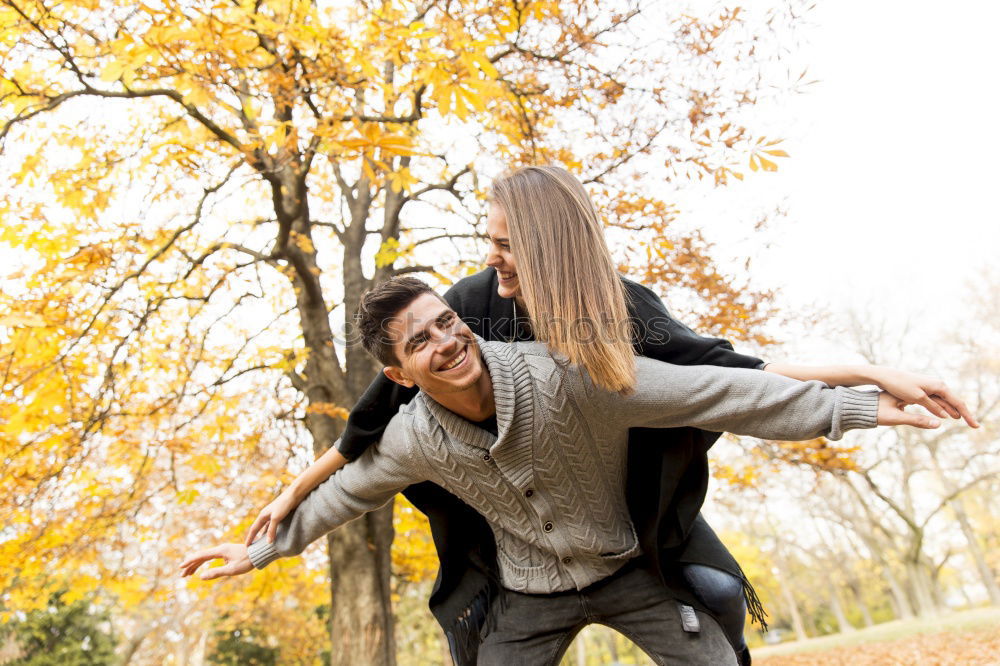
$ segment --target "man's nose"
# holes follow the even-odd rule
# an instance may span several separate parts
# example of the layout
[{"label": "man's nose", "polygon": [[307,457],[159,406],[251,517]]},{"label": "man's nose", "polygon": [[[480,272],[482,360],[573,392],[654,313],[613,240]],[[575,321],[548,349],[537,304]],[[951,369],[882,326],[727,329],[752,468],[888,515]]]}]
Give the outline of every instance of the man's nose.
[{"label": "man's nose", "polygon": [[458,341],[453,331],[450,327],[446,328],[434,327],[432,334],[432,340],[438,347],[438,352],[445,354],[452,352]]}]

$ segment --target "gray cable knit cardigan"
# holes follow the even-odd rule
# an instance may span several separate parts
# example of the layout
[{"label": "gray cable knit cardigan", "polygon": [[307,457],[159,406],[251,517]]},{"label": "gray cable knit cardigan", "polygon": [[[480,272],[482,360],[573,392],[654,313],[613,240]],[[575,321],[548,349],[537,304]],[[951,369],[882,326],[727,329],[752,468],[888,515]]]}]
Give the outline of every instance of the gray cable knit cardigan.
[{"label": "gray cable knit cardigan", "polygon": [[420,393],[392,419],[380,442],[315,489],[279,527],[273,545],[261,539],[248,550],[254,566],[261,569],[276,558],[300,553],[309,543],[345,523],[379,507],[409,485],[429,479],[450,491],[484,516],[494,531],[503,587],[519,592],[544,593],[581,589],[608,576],[640,552],[625,500],[626,451],[629,428],[689,426],[773,439],[803,440],[823,435],[838,440],[847,429],[876,426],[877,393],[829,387],[820,382],[800,382],[760,371],[708,366],[677,366],[637,357],[637,389],[627,397],[597,388],[583,371],[552,356],[544,344],[487,342],[478,340],[494,388],[498,431],[497,437],[460,417]]}]

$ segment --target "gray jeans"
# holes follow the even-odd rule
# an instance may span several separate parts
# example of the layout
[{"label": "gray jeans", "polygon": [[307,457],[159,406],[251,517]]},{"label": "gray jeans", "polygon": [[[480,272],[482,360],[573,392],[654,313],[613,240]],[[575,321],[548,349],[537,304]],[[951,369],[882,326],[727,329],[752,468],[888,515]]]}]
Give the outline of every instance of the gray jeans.
[{"label": "gray jeans", "polygon": [[717,622],[709,616],[696,612],[701,630],[695,633],[684,631],[678,603],[663,584],[652,574],[642,569],[628,565],[623,570],[583,590],[544,595],[533,595],[504,591],[506,609],[499,611],[500,603],[492,604],[494,626],[481,643],[477,664],[481,666],[552,666],[558,663],[577,633],[586,625],[596,623],[611,627],[629,638],[658,664],[721,666],[737,666],[734,651]]}]

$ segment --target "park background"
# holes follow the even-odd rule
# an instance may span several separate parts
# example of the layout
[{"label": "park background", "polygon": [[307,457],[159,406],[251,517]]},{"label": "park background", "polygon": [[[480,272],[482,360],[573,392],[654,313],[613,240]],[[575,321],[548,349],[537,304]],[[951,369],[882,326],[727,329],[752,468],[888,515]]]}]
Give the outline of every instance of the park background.
[{"label": "park background", "polygon": [[[608,237],[624,272],[654,287],[683,321],[768,359],[815,363],[873,361],[944,376],[985,422],[977,433],[949,424],[939,433],[851,434],[842,441],[784,444],[727,438],[714,449],[716,475],[705,512],[748,572],[769,611],[773,638],[801,641],[756,651],[758,663],[996,663],[999,625],[996,403],[1000,314],[995,256],[1000,226],[992,194],[997,174],[996,8],[984,3],[747,2],[739,8],[705,2],[152,3],[1,1],[0,8],[2,156],[0,343],[0,442],[4,458],[0,590],[3,662],[27,664],[313,664],[447,664],[447,655],[425,603],[436,565],[422,521],[401,502],[296,558],[239,580],[211,583],[177,579],[177,563],[194,546],[240,538],[259,508],[337,434],[344,412],[375,370],[358,348],[344,347],[346,315],[369,280],[421,269],[443,286],[480,266],[484,200],[491,178],[520,163],[562,163],[586,181],[610,224]],[[646,663],[622,638],[595,627],[584,632],[565,658],[571,664]]]}]

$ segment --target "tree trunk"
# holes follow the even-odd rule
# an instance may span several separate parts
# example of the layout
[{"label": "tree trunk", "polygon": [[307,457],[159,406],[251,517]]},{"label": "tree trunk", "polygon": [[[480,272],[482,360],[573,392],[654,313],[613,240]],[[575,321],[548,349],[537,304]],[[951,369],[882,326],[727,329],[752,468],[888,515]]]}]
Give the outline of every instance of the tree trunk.
[{"label": "tree trunk", "polygon": [[840,633],[849,633],[857,630],[848,620],[839,596],[836,584],[831,583],[830,589],[831,609],[838,624]]},{"label": "tree trunk", "polygon": [[[909,619],[914,617],[914,611],[903,587],[883,553],[884,548],[872,529],[862,529],[861,525],[856,523],[854,527],[856,533],[881,568],[883,577],[887,584],[890,591],[890,600],[897,619]],[[869,512],[868,516],[870,521],[872,517]]]},{"label": "tree trunk", "polygon": [[617,647],[617,632],[614,630],[606,627],[602,627],[602,631],[607,640],[610,659],[612,663],[619,663],[619,655]]},{"label": "tree trunk", "polygon": [[872,616],[865,599],[861,585],[858,583],[852,585],[851,588],[857,604],[861,613],[863,621],[866,627],[872,627],[875,623]]},{"label": "tree trunk", "polygon": [[332,664],[350,666],[361,664],[373,666],[392,666],[395,662],[395,648],[393,622],[390,601],[390,563],[389,550],[384,544],[391,544],[393,534],[392,517],[392,504],[359,518],[328,536],[332,604],[331,608]]},{"label": "tree trunk", "polygon": [[153,623],[143,623],[129,638],[125,645],[119,666],[128,666],[145,639],[153,629]]},{"label": "tree trunk", "polygon": [[931,455],[931,459],[941,483],[947,493],[955,497],[948,504],[955,516],[967,544],[969,554],[972,559],[991,605],[1000,606],[1000,587],[995,574],[987,561],[979,540],[969,520],[963,504],[961,498],[956,495],[958,488],[945,473],[937,457],[937,449],[927,444],[927,449]]},{"label": "tree trunk", "polygon": [[583,634],[579,633],[574,640],[575,646],[576,666],[586,666],[586,647]]},{"label": "tree trunk", "polygon": [[776,566],[774,570],[776,578],[779,584],[787,609],[791,616],[792,620],[793,629],[796,635],[797,640],[803,641],[808,639],[803,620],[790,586],[784,575],[782,566]]},{"label": "tree trunk", "polygon": [[199,635],[198,639],[195,645],[194,651],[190,659],[190,666],[204,666],[208,640],[210,633],[208,629],[204,629]]},{"label": "tree trunk", "polygon": [[1000,607],[1000,586],[998,586],[996,576],[987,561],[976,534],[960,501],[950,502],[950,508],[953,510],[967,544],[968,552],[974,563],[991,605]]},{"label": "tree trunk", "polygon": [[[277,218],[281,227],[275,250],[289,262],[303,337],[308,353],[303,371],[288,373],[293,384],[309,401],[304,423],[312,436],[314,453],[317,457],[335,443],[345,423],[331,414],[328,407],[351,407],[377,371],[374,361],[357,345],[347,347],[343,364],[335,351],[333,331],[320,277],[322,273],[312,241],[307,190],[304,173],[289,165],[270,178]],[[330,560],[331,594],[330,628],[333,665],[395,666],[395,646],[390,591],[392,527],[392,502],[338,529],[326,538]],[[371,197],[358,195],[349,233],[343,238],[344,262],[345,309],[353,314],[364,282],[360,261],[365,238],[364,223]]]},{"label": "tree trunk", "polygon": [[923,617],[936,616],[940,611],[934,597],[932,581],[925,567],[920,562],[906,561],[907,577],[916,607],[917,614]]},{"label": "tree trunk", "polygon": [[912,606],[903,586],[899,581],[888,563],[882,561],[883,575],[889,587],[892,601],[898,619],[909,619],[913,618],[915,614]]}]

